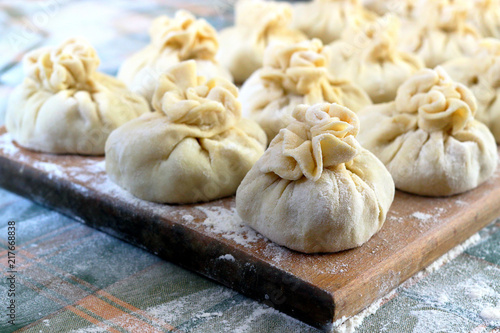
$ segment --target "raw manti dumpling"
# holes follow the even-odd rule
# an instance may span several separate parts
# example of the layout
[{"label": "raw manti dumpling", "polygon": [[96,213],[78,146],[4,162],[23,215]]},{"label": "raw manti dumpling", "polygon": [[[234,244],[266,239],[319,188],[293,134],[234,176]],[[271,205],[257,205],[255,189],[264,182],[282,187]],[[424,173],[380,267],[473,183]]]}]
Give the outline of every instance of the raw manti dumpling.
[{"label": "raw manti dumpling", "polygon": [[467,5],[464,1],[450,0],[426,0],[415,9],[415,20],[411,27],[404,33],[400,39],[400,44],[402,49],[408,52],[414,53],[420,57],[428,68],[433,68],[447,61],[463,55],[472,54],[475,50],[480,39],[480,34],[473,26],[466,22],[467,16]]},{"label": "raw manti dumpling", "polygon": [[452,81],[442,68],[438,66],[436,70],[426,69],[408,79],[400,88],[394,102],[370,106],[360,112],[361,130],[358,141],[377,156],[387,167],[394,179],[397,188],[410,193],[429,196],[446,196],[464,192],[476,187],[493,174],[497,165],[497,149],[493,135],[484,124],[474,119],[476,104],[475,98],[471,91],[461,84]]},{"label": "raw manti dumpling", "polygon": [[388,13],[393,13],[397,15],[402,18],[408,18],[412,17],[413,11],[416,6],[416,4],[423,0],[361,0],[364,7],[373,12],[381,16],[382,16]]},{"label": "raw manti dumpling", "polygon": [[244,222],[276,243],[294,250],[307,253],[326,252],[336,252],[360,246],[372,237],[382,226],[394,197],[394,183],[387,169],[372,153],[360,146],[355,137],[359,129],[358,118],[353,112],[337,104],[319,103],[312,106],[298,105],[293,114],[294,120],[286,129],[282,129],[271,143],[269,148],[244,178],[236,194],[236,209]]},{"label": "raw manti dumpling", "polygon": [[240,98],[243,108],[243,114],[257,121],[266,132],[269,141],[273,139],[280,129],[286,127],[292,120],[292,112],[298,104],[313,104],[321,102],[338,103],[356,111],[372,103],[370,99],[362,89],[345,79],[335,79],[327,72],[327,59],[323,52],[323,47],[320,40],[316,39],[311,41],[305,41],[295,44],[270,46],[266,51],[263,68],[255,72],[243,85],[240,92]]},{"label": "raw manti dumpling", "polygon": [[469,12],[469,20],[480,32],[484,37],[491,37],[500,38],[500,1],[496,0],[473,0]]},{"label": "raw manti dumpling", "polygon": [[353,25],[344,32],[342,39],[325,47],[325,51],[328,55],[329,61],[329,71],[335,77],[347,79],[357,84],[366,91],[374,103],[381,103],[394,100],[399,86],[409,77],[424,67],[422,61],[416,56],[398,49],[397,44],[400,23],[397,17],[389,14],[373,22],[365,23],[360,26]]},{"label": "raw manti dumpling", "polygon": [[187,11],[179,10],[172,19],[166,16],[160,16],[153,21],[149,31],[151,43],[143,49],[126,59],[120,68],[118,78],[124,81],[131,90],[142,95],[151,103],[153,93],[157,83],[158,77],[170,67],[182,61],[193,59],[197,61],[198,74],[207,78],[220,77],[232,80],[230,73],[216,61],[215,57],[219,47],[216,30],[207,22],[203,19],[197,19]]},{"label": "raw manti dumpling", "polygon": [[476,119],[486,124],[492,132],[495,138],[497,143],[500,143],[500,41],[492,38],[482,40],[474,56],[458,58],[445,63],[443,67],[446,71],[453,79],[466,85],[474,94],[477,100],[478,104]]},{"label": "raw manti dumpling", "polygon": [[150,201],[164,203],[192,203],[211,200],[235,194],[237,188],[244,176],[263,153],[267,143],[265,134],[255,122],[241,118],[241,106],[237,98],[237,88],[227,80],[220,78],[214,78],[206,83],[205,78],[197,76],[196,61],[190,60],[174,66],[160,78],[154,94],[153,105],[156,111],[142,116],[126,124],[111,134],[106,144],[106,169],[110,179],[139,198]]},{"label": "raw manti dumpling", "polygon": [[23,66],[26,76],[23,82],[15,88],[9,99],[6,115],[6,126],[14,140],[22,146],[36,151],[61,154],[70,153],[89,155],[102,155],[107,137],[114,129],[144,113],[149,112],[149,106],[141,96],[131,93],[122,82],[110,76],[97,72],[99,60],[94,49],[86,41],[79,39],[69,39],[57,47],[47,47],[38,49],[27,54],[23,60]]},{"label": "raw manti dumpling", "polygon": [[237,83],[243,83],[253,72],[262,67],[264,52],[267,46],[276,42],[285,43],[295,43],[306,39],[305,35],[299,31],[289,27],[291,21],[292,13],[290,5],[286,3],[280,3],[268,1],[261,1],[241,0],[236,4],[235,11],[235,26],[230,27],[222,30],[219,35],[220,43],[220,50],[218,54],[218,61],[229,69]]},{"label": "raw manti dumpling", "polygon": [[299,3],[293,6],[293,18],[292,27],[298,29],[306,34],[310,38],[317,38],[321,39],[323,43],[328,44],[340,38],[343,31],[348,24],[350,20],[369,21],[376,19],[376,14],[365,9],[362,5],[359,0],[313,0],[315,1],[304,3]]}]

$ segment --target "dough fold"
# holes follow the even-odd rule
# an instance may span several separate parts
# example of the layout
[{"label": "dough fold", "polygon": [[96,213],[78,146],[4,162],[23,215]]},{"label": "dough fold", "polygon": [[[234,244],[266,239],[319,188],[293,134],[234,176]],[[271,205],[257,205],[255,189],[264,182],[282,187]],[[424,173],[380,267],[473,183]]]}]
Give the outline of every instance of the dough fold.
[{"label": "dough fold", "polygon": [[333,77],[344,78],[357,84],[366,91],[374,103],[381,103],[394,100],[398,88],[404,81],[424,67],[423,63],[420,58],[407,52],[402,51],[397,48],[400,23],[399,19],[395,16],[389,14],[370,23],[353,24],[343,32],[342,39],[324,48],[330,60],[328,68]]},{"label": "dough fold", "polygon": [[382,226],[394,197],[394,184],[390,175],[385,167],[372,153],[360,146],[355,137],[359,129],[358,117],[350,110],[337,104],[319,103],[311,106],[303,105],[297,106],[293,113],[294,120],[275,137],[267,150],[246,176],[238,189],[236,197],[236,205],[238,213],[244,222],[278,244],[303,253],[336,252],[360,246],[373,236]]},{"label": "dough fold", "polygon": [[461,193],[477,187],[491,176],[496,169],[498,156],[494,137],[484,124],[474,119],[476,108],[476,100],[471,91],[461,84],[453,81],[439,66],[436,70],[426,69],[408,79],[400,88],[395,101],[366,108],[359,113],[362,130],[359,136],[360,143],[375,154],[385,164],[392,175],[397,189],[416,194],[430,196],[446,196]]},{"label": "dough fold", "polygon": [[29,53],[23,58],[23,68],[26,76],[23,82],[15,88],[9,99],[6,115],[6,126],[15,141],[22,146],[35,151],[60,154],[67,153],[89,155],[102,155],[107,137],[115,129],[130,120],[149,111],[148,103],[139,95],[130,92],[122,82],[110,76],[97,72],[99,61],[95,50],[86,41],[79,39],[69,39],[57,47],[40,48]]},{"label": "dough fold", "polygon": [[416,7],[413,22],[409,23],[406,29],[405,38],[402,37],[400,45],[403,50],[418,55],[423,61],[428,68],[433,68],[457,57],[465,55],[472,54],[475,50],[481,37],[477,29],[473,26],[467,23],[467,17],[468,7],[467,2],[454,0],[431,0],[423,2]]},{"label": "dough fold", "polygon": [[323,50],[323,46],[320,40],[316,39],[310,41],[305,41],[295,44],[270,46],[266,51],[263,68],[255,72],[242,86],[240,95],[243,107],[243,114],[257,121],[266,132],[269,141],[273,139],[281,128],[285,128],[292,120],[292,113],[295,107],[300,104],[313,104],[321,102],[338,103],[356,111],[370,104],[371,100],[364,90],[346,79],[335,79],[328,72],[327,65],[328,59]]},{"label": "dough fold", "polygon": [[293,16],[292,27],[304,32],[310,38],[319,38],[323,43],[328,44],[340,38],[345,28],[353,21],[369,22],[376,19],[377,15],[365,9],[359,0],[315,0],[311,2],[296,3],[293,7]]},{"label": "dough fold", "polygon": [[265,134],[255,122],[241,118],[241,106],[239,101],[237,88],[230,82],[222,78],[216,78],[206,81],[204,77],[197,76],[196,61],[190,60],[173,66],[160,77],[153,98],[154,112],[140,117],[128,123],[111,134],[106,144],[106,170],[111,180],[141,199],[162,203],[192,203],[213,200],[235,194],[237,187],[248,171],[263,153],[267,143]]},{"label": "dough fold", "polygon": [[189,12],[181,10],[176,13],[174,18],[163,16],[157,17],[153,22],[149,31],[151,43],[143,49],[126,59],[120,68],[118,78],[124,81],[132,91],[139,93],[151,103],[154,90],[159,76],[172,66],[186,60],[195,60],[197,63],[198,75],[204,76],[208,78],[221,77],[232,80],[230,73],[222,66],[215,59],[219,46],[216,30],[207,22],[203,19],[197,19]]},{"label": "dough fold", "polygon": [[442,65],[453,79],[467,86],[474,94],[477,100],[477,106],[476,119],[486,124],[493,134],[497,143],[500,143],[500,42],[492,37],[481,41],[477,51],[471,56],[465,56],[451,60]]},{"label": "dough fold", "polygon": [[262,67],[264,52],[267,46],[276,43],[295,43],[306,39],[306,36],[298,30],[290,28],[292,13],[290,5],[282,2],[242,0],[237,2],[235,9],[235,25],[222,30],[220,33],[220,40],[221,46],[218,55],[218,61],[229,69],[237,83],[242,83],[246,80],[257,70]]}]

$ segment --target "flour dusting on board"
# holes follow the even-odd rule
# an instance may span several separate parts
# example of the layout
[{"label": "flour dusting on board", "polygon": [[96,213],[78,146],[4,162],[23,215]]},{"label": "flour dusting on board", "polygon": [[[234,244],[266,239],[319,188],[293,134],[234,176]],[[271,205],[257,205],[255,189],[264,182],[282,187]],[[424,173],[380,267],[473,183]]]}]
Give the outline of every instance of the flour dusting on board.
[{"label": "flour dusting on board", "polygon": [[196,207],[205,214],[206,218],[203,223],[208,228],[213,232],[221,235],[223,238],[232,240],[238,244],[247,247],[256,242],[264,237],[245,225],[237,213],[235,207],[228,209],[221,207],[201,207]]},{"label": "flour dusting on board", "polygon": [[17,147],[12,143],[12,139],[9,133],[8,134],[7,132],[2,135],[0,135],[0,145],[5,153],[6,154],[10,156],[14,156],[20,152],[20,149]]},{"label": "flour dusting on board", "polygon": [[218,260],[222,260],[233,261],[234,263],[235,259],[234,256],[230,254],[224,254],[226,255],[222,255],[217,258]]},{"label": "flour dusting on board", "polygon": [[[468,248],[474,245],[480,241],[481,237],[476,233],[463,243],[455,247],[447,253],[439,258],[432,264],[403,283],[398,287],[376,301],[358,314],[349,318],[343,317],[333,323],[332,333],[354,333],[358,327],[362,324],[365,318],[375,313],[382,305],[386,303],[402,290],[416,284],[416,283],[435,271],[445,264],[459,256],[462,253]],[[411,333],[425,333],[421,331],[415,331]],[[441,301],[445,300],[442,295],[441,295]],[[420,317],[423,323],[424,318]]]},{"label": "flour dusting on board", "polygon": [[422,212],[414,212],[412,215],[413,217],[418,219],[421,220],[428,220],[434,217],[432,216],[434,215],[424,213]]}]

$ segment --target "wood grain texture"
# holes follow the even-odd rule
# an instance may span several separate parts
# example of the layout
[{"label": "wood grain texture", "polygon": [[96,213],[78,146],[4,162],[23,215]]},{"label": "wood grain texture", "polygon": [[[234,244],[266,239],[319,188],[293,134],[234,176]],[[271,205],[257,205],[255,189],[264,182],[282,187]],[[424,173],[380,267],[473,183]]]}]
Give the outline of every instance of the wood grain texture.
[{"label": "wood grain texture", "polygon": [[[73,217],[84,223],[143,248],[165,259],[199,273],[314,326],[328,330],[337,319],[354,315],[484,227],[500,214],[500,171],[480,187],[464,194],[447,198],[426,198],[398,192],[383,229],[360,248],[333,254],[304,255],[278,246],[246,228],[226,231],[210,226],[219,219],[237,221],[233,197],[203,204],[174,206],[150,203],[135,198],[109,181],[105,173],[103,158],[74,156],[62,156],[34,153],[15,146],[3,127],[0,131],[0,186]],[[228,253],[235,259],[226,260]]]}]

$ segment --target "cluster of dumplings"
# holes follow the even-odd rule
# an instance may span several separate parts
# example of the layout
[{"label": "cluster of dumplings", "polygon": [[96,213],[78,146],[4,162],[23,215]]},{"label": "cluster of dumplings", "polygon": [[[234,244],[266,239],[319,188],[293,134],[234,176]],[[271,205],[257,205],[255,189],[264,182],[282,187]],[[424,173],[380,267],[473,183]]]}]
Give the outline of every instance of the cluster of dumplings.
[{"label": "cluster of dumplings", "polygon": [[209,201],[236,194],[236,210],[244,222],[278,244],[303,253],[334,252],[357,247],[369,240],[383,225],[397,189],[417,195],[448,196],[475,189],[495,172],[498,156],[496,143],[500,141],[500,40],[500,2],[455,0],[319,0],[293,5],[281,2],[241,0],[236,4],[234,25],[217,32],[209,23],[181,10],[172,18],[161,16],[154,20],[150,29],[150,44],[124,61],[116,78],[97,72],[99,60],[93,47],[82,39],[70,39],[59,46],[34,50],[23,59],[26,77],[9,99],[5,127],[20,146],[39,152],[62,154],[105,155],[108,178],[138,198],[158,203],[185,204]]}]

